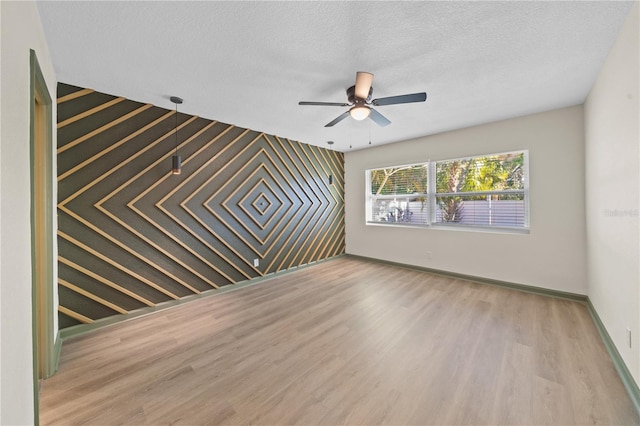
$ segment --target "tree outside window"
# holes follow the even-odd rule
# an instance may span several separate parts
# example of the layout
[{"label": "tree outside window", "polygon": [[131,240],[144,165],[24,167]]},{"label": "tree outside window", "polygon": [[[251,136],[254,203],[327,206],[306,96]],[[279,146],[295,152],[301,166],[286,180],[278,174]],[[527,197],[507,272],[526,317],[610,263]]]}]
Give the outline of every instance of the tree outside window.
[{"label": "tree outside window", "polygon": [[528,228],[527,151],[514,152],[399,166],[367,170],[367,222],[424,225],[448,224],[455,225]]}]

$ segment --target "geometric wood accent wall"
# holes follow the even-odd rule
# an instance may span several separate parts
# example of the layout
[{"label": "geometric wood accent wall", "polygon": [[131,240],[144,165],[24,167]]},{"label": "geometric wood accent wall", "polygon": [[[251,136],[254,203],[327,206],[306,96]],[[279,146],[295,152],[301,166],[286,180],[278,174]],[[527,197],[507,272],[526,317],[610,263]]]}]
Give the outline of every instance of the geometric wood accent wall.
[{"label": "geometric wood accent wall", "polygon": [[[58,133],[57,162],[58,176],[59,326],[63,328],[197,294],[344,253],[344,158],[342,153],[182,113],[178,114],[178,147],[182,160],[182,174],[171,175],[171,158],[175,150],[175,111],[65,84],[58,84]],[[259,259],[259,266],[254,267],[254,259]]]}]

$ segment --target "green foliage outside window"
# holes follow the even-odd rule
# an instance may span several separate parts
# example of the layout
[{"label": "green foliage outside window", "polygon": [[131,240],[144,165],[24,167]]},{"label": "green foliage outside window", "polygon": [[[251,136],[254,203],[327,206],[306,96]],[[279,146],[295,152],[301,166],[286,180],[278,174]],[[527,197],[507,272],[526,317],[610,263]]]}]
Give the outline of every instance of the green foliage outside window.
[{"label": "green foliage outside window", "polygon": [[[436,162],[436,193],[457,193],[491,191],[511,189],[524,190],[524,153],[514,153],[446,161]],[[458,222],[462,219],[464,202],[461,196],[447,196],[439,198],[438,203],[442,213],[443,222]],[[487,197],[483,195],[465,197],[466,200],[481,200]],[[515,199],[521,199],[522,195],[516,194],[510,196]],[[508,196],[500,196],[502,200],[510,198]]]},{"label": "green foliage outside window", "polygon": [[371,171],[371,195],[415,194],[423,194],[427,192],[427,179],[428,171],[426,165],[415,165],[413,166],[406,166],[391,168],[377,169]]}]

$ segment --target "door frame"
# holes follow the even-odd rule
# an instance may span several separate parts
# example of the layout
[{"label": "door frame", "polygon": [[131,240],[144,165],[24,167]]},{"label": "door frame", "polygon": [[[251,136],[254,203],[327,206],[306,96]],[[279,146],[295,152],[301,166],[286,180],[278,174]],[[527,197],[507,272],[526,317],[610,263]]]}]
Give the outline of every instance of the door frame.
[{"label": "door frame", "polygon": [[54,309],[53,292],[54,278],[53,171],[53,112],[52,100],[34,50],[30,50],[30,187],[31,207],[30,211],[31,239],[32,307],[33,372],[34,382],[34,423],[39,424],[39,390],[40,380],[50,377],[55,372],[54,351]]}]

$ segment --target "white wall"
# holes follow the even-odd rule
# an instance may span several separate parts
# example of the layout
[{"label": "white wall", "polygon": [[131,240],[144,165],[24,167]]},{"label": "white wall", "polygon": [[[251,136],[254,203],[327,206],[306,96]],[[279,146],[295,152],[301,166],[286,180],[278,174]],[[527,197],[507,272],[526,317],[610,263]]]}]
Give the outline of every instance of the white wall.
[{"label": "white wall", "polygon": [[[640,316],[639,303],[640,291],[639,234],[640,186],[639,77],[639,6],[636,1],[609,55],[585,104],[586,148],[586,183],[587,187],[586,208],[588,252],[588,293],[590,299],[636,382],[640,384]],[[626,341],[626,327],[631,327],[634,349],[629,348]]]},{"label": "white wall", "polygon": [[[582,106],[572,107],[455,131],[360,151],[350,152],[345,154],[346,178],[346,249],[348,253],[424,267],[580,294],[587,293],[584,203],[584,127]],[[370,225],[365,225],[365,170],[378,167],[502,152],[529,149],[530,173],[530,234],[489,233],[425,228],[406,228]],[[432,252],[432,259],[427,259],[427,252]]]},{"label": "white wall", "polygon": [[[2,69],[1,78],[2,94],[1,98],[0,183],[1,204],[0,209],[0,231],[2,238],[0,244],[0,315],[1,325],[0,372],[1,410],[0,425],[34,424],[34,397],[33,393],[31,279],[30,202],[30,49],[35,50],[52,99],[55,100],[56,80],[35,2],[1,2],[0,4]],[[55,123],[56,112],[54,103],[53,115]]]}]

